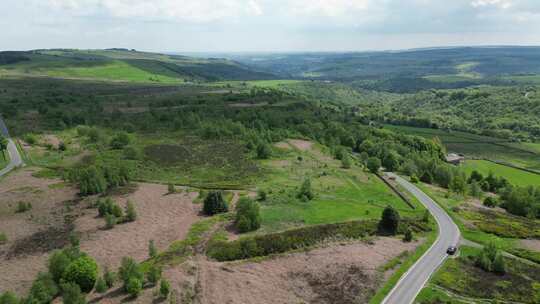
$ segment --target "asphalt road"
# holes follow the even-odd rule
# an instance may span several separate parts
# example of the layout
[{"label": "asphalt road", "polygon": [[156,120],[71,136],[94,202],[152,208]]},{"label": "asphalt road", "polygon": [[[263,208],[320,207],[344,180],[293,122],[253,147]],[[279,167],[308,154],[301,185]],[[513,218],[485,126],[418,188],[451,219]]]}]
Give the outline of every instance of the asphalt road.
[{"label": "asphalt road", "polygon": [[6,174],[16,167],[21,165],[23,164],[22,159],[17,149],[15,144],[12,139],[8,139],[9,142],[7,151],[8,151],[10,158],[10,162],[6,167],[1,170],[0,171],[0,177]]},{"label": "asphalt road", "polygon": [[450,245],[456,246],[460,239],[460,233],[458,228],[448,214],[436,203],[432,199],[411,183],[400,177],[392,173],[386,173],[389,177],[394,177],[396,181],[417,198],[430,212],[436,220],[439,228],[439,234],[437,239],[430,248],[400,279],[396,285],[381,303],[384,304],[411,304],[432,275],[435,272],[448,256],[445,252]]}]

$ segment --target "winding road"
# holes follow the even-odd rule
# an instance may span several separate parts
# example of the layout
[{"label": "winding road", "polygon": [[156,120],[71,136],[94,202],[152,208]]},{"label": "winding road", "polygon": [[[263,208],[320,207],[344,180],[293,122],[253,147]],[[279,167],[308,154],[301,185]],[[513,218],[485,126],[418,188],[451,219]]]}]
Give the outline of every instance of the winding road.
[{"label": "winding road", "polygon": [[6,174],[15,168],[19,166],[23,165],[22,158],[13,140],[9,137],[9,133],[1,117],[0,118],[0,134],[8,139],[8,144],[7,151],[10,157],[10,163],[4,168],[0,172],[0,177]]},{"label": "winding road", "polygon": [[424,254],[400,279],[395,286],[380,304],[411,304],[426,283],[448,256],[445,252],[449,246],[456,246],[460,239],[460,231],[448,214],[435,202],[427,195],[411,183],[400,177],[392,173],[384,173],[390,177],[395,178],[396,182],[402,186],[413,195],[428,209],[435,219],[437,223],[439,231],[438,237],[431,247]]}]

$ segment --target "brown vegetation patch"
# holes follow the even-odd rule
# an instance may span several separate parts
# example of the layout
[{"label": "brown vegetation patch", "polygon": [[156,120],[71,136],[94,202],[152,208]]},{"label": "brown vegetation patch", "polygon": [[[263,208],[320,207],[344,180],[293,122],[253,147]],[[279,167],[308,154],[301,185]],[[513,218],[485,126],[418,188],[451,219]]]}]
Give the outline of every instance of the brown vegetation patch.
[{"label": "brown vegetation patch", "polygon": [[381,238],[372,245],[360,242],[317,249],[306,252],[289,254],[260,262],[230,263],[221,263],[203,260],[198,265],[201,291],[200,302],[205,304],[226,303],[366,303],[383,281],[377,269],[394,257],[406,250],[413,250],[419,243],[404,243],[400,240],[388,238]]},{"label": "brown vegetation patch", "polygon": [[288,150],[292,149],[291,145],[289,143],[285,142],[278,142],[273,145],[276,147],[282,149]]},{"label": "brown vegetation patch", "polygon": [[297,149],[301,151],[308,151],[312,149],[313,144],[311,141],[296,139],[289,139],[288,142],[290,144]]},{"label": "brown vegetation patch", "polygon": [[526,239],[524,240],[520,240],[519,242],[520,244],[523,248],[535,251],[540,252],[540,240],[534,239]]}]

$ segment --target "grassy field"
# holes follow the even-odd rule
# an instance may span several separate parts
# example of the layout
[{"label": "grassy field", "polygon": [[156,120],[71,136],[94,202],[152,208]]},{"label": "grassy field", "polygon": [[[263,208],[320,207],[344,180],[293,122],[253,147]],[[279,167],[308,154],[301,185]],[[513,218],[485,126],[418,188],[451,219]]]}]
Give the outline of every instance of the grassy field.
[{"label": "grassy field", "polygon": [[469,175],[474,169],[486,176],[491,172],[496,176],[501,176],[506,178],[511,184],[521,186],[540,185],[540,174],[529,173],[525,171],[483,160],[467,160],[463,166],[462,166]]},{"label": "grassy field", "polygon": [[474,265],[474,257],[478,254],[479,249],[467,247],[462,247],[458,258],[448,259],[431,280],[428,286],[424,288],[417,298],[416,303],[424,304],[445,303],[453,304],[472,303],[496,303],[494,301],[526,303],[538,303],[540,299],[540,291],[538,282],[540,281],[540,267],[529,265],[512,258],[505,258],[508,273],[502,275],[486,272]]},{"label": "grassy field", "polygon": [[[269,195],[269,199],[262,204],[262,231],[275,231],[294,226],[328,223],[360,219],[374,219],[379,218],[384,208],[388,205],[395,207],[402,216],[421,216],[423,208],[417,203],[417,210],[412,209],[396,195],[377,177],[356,166],[350,169],[343,169],[340,162],[331,158],[325,151],[322,146],[315,145],[309,150],[303,151],[292,148],[285,150],[276,148],[276,155],[273,159],[262,162],[267,173],[263,181],[257,184],[258,188],[265,190]],[[315,194],[315,198],[308,202],[303,202],[296,198],[296,194],[305,177],[310,177]]]},{"label": "grassy field", "polygon": [[385,128],[404,133],[432,139],[438,137],[446,147],[449,152],[463,153],[468,157],[489,159],[509,163],[519,167],[540,171],[540,153],[537,151],[539,144],[530,144],[512,143],[500,138],[495,138],[457,131],[448,132],[444,130],[390,125],[385,125]]}]

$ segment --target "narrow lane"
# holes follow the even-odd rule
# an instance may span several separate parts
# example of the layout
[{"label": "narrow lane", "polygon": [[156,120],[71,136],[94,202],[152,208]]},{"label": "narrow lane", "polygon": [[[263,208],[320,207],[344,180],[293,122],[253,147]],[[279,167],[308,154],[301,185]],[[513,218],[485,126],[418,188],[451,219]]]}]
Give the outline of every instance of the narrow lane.
[{"label": "narrow lane", "polygon": [[448,214],[435,202],[427,195],[414,185],[402,178],[392,173],[385,173],[390,177],[394,178],[402,186],[413,195],[426,207],[436,220],[439,231],[438,237],[431,247],[424,254],[400,279],[396,285],[381,303],[384,304],[411,304],[432,275],[433,275],[448,256],[445,252],[449,246],[454,246],[458,244],[460,237],[460,231]]}]

